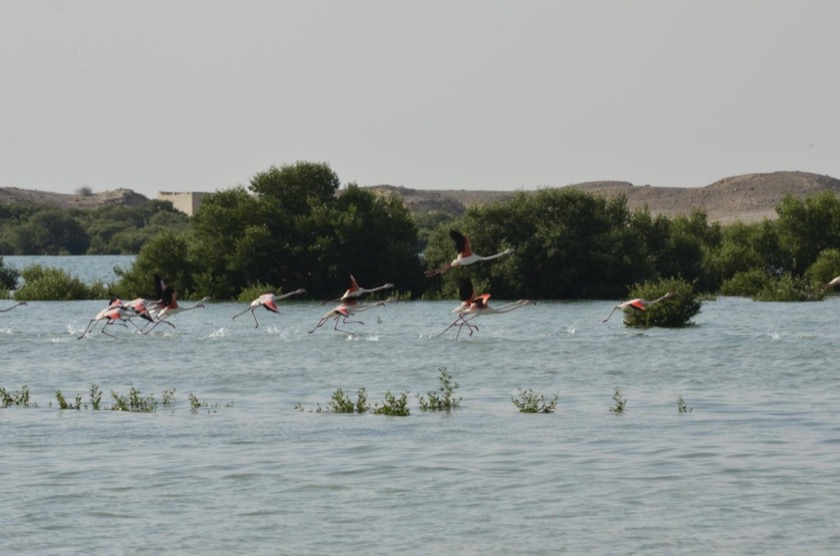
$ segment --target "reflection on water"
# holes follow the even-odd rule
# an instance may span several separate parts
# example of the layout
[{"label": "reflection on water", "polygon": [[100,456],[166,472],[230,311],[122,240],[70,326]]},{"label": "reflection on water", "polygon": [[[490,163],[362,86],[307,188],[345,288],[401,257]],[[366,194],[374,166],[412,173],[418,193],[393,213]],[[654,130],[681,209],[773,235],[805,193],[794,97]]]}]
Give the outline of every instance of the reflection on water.
[{"label": "reflection on water", "polygon": [[[112,327],[116,340],[97,333],[75,340],[103,301],[41,302],[0,315],[1,387],[12,393],[26,384],[37,407],[0,409],[0,537],[9,553],[106,552],[249,553],[454,552],[477,553],[832,553],[838,543],[833,514],[840,500],[838,447],[840,394],[836,366],[840,350],[837,297],[821,303],[777,304],[722,297],[704,305],[695,327],[682,330],[629,330],[617,319],[601,323],[615,302],[540,303],[506,315],[488,316],[474,336],[435,335],[451,321],[452,302],[400,302],[368,314],[352,338],[326,327],[308,334],[324,310],[318,301],[282,302],[280,315],[262,312],[260,328],[231,318],[248,304],[219,303],[172,317],[178,329],[143,335],[130,328]],[[56,390],[72,401],[78,393],[87,403],[90,384],[100,385],[106,407],[132,387],[160,399],[165,390],[175,389],[175,404],[150,414],[57,409]],[[365,386],[371,404],[382,403],[385,393],[410,392],[408,418],[320,413],[338,387],[352,397]],[[461,408],[451,414],[422,413],[415,395],[436,391],[441,367],[460,384]],[[521,387],[560,397],[556,414],[520,415],[511,401]],[[609,412],[616,386],[628,401],[624,415]],[[679,397],[694,411],[678,413]],[[204,405],[192,409],[190,394]]]}]

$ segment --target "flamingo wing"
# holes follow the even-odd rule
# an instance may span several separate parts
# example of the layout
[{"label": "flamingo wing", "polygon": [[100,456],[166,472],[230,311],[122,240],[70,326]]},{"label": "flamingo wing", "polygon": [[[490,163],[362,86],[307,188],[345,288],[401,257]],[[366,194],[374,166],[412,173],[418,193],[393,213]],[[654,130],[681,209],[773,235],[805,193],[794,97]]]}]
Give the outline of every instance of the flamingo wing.
[{"label": "flamingo wing", "polygon": [[450,236],[455,243],[457,250],[462,257],[466,257],[472,255],[470,244],[468,237],[456,230],[450,230]]},{"label": "flamingo wing", "polygon": [[459,299],[463,302],[467,303],[471,303],[474,299],[476,295],[473,284],[469,278],[462,278],[459,282]]}]

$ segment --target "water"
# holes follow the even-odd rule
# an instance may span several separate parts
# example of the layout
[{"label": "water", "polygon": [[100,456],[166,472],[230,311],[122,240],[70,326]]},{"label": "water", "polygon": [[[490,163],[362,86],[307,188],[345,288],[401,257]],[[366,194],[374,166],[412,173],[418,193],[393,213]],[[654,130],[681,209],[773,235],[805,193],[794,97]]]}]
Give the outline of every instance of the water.
[{"label": "water", "polygon": [[[603,325],[611,302],[542,303],[503,315],[480,317],[475,335],[433,337],[451,321],[452,302],[400,302],[359,315],[366,325],[350,325],[361,333],[351,339],[328,326],[308,334],[327,307],[314,302],[282,302],[282,316],[258,311],[259,329],[249,314],[231,319],[245,304],[217,303],[172,317],[177,330],[159,328],[149,336],[112,326],[116,340],[98,333],[79,341],[75,337],[104,302],[36,302],[0,315],[1,385],[11,392],[27,384],[37,408],[0,408],[0,537],[5,551],[43,554],[97,552],[300,554],[400,553],[539,554],[833,553],[840,538],[833,513],[840,503],[840,392],[836,362],[840,354],[839,299],[803,304],[756,303],[735,297],[704,303],[696,327],[680,330],[629,330],[616,318]],[[132,385],[160,400],[164,390],[176,389],[176,404],[149,414],[56,409],[55,390],[87,400],[92,382],[103,388],[103,406],[112,405],[112,389],[125,396]],[[340,386],[350,397],[363,385],[371,403],[382,403],[385,392],[410,392],[410,417],[316,413]],[[421,413],[415,395],[436,390],[442,366],[460,383],[461,408],[451,414]],[[556,414],[520,415],[511,401],[522,387],[560,396]],[[609,412],[616,386],[628,401],[623,416]],[[193,414],[188,397],[191,393],[208,406]],[[675,404],[680,394],[693,412],[680,415]]]}]

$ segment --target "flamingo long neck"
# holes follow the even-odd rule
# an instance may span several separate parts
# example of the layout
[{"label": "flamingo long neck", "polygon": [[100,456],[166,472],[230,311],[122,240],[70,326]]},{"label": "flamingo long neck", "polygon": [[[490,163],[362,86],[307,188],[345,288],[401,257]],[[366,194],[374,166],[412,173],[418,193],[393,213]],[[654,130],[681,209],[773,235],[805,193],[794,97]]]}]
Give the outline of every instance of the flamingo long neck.
[{"label": "flamingo long neck", "polygon": [[506,255],[510,254],[512,251],[511,249],[505,249],[507,250],[488,256],[479,256],[480,260],[489,260],[497,258]]},{"label": "flamingo long neck", "polygon": [[503,306],[499,308],[493,310],[494,313],[504,313],[512,311],[526,306],[530,302],[527,300],[520,300]]},{"label": "flamingo long neck", "polygon": [[666,293],[666,294],[654,300],[649,302],[648,305],[652,305],[661,301],[667,298],[671,297],[670,294]]}]

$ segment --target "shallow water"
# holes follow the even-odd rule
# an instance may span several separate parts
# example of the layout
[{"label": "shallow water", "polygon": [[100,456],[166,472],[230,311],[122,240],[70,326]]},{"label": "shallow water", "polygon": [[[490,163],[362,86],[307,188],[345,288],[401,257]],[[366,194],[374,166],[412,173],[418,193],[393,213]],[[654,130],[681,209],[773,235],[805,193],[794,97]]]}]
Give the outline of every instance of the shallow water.
[{"label": "shallow water", "polygon": [[[608,553],[832,553],[840,540],[833,513],[840,503],[840,392],[836,362],[840,354],[839,299],[807,304],[756,303],[734,297],[705,303],[692,329],[639,331],[625,328],[617,316],[603,324],[612,302],[539,303],[508,314],[480,318],[478,333],[434,337],[450,323],[455,302],[402,302],[361,314],[355,337],[333,331],[332,323],[308,333],[328,307],[314,302],[283,302],[279,316],[261,310],[257,330],[249,313],[231,320],[246,304],[216,303],[172,317],[177,330],[159,328],[147,336],[125,327],[111,327],[116,340],[96,332],[81,340],[75,338],[104,302],[36,302],[0,315],[1,386],[11,393],[28,384],[35,407],[0,409],[0,538],[6,551],[46,554],[84,551],[281,554],[318,553]],[[150,414],[57,409],[56,390],[72,401],[78,393],[87,403],[89,384],[101,386],[105,408],[132,386],[160,400],[164,391],[175,389],[175,404]],[[409,392],[409,417],[320,413],[338,387],[352,397],[364,385],[371,403],[382,403],[385,392]],[[440,369],[445,367],[460,385],[461,408],[450,414],[421,412],[415,395],[437,390]],[[554,414],[521,415],[512,402],[521,387],[560,397]],[[616,386],[628,401],[624,415],[609,412]],[[190,392],[209,407],[191,412]],[[680,394],[693,412],[680,415],[676,402]]]}]

